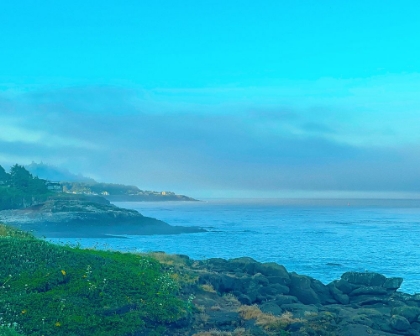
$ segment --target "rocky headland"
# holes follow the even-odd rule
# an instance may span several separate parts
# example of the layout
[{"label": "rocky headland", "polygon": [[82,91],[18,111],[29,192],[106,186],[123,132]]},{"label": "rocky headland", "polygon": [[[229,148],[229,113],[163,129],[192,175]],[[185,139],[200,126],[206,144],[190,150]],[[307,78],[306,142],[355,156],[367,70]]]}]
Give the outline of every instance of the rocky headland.
[{"label": "rocky headland", "polygon": [[196,227],[172,226],[162,221],[144,216],[136,211],[117,207],[102,197],[98,196],[72,195],[61,194],[50,198],[43,202],[25,208],[0,211],[0,221],[7,224],[26,231],[31,231],[37,236],[43,236],[49,238],[57,237],[68,238],[102,238],[123,235],[177,234],[186,233],[204,232],[206,230]]}]

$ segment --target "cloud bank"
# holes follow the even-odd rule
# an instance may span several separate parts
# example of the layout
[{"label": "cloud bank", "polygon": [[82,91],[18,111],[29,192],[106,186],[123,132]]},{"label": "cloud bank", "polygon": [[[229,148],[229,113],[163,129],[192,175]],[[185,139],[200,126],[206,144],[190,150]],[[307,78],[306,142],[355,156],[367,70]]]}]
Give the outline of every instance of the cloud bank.
[{"label": "cloud bank", "polygon": [[0,164],[29,163],[33,160],[66,167],[76,173],[80,172],[100,180],[133,184],[145,189],[172,190],[200,196],[224,195],[263,196],[281,195],[284,191],[341,192],[395,192],[420,193],[420,133],[417,128],[420,123],[420,100],[414,91],[406,90],[407,84],[420,85],[420,76],[408,75],[402,80],[393,76],[359,81],[324,79],[314,83],[289,83],[267,88],[232,88],[168,90],[162,89],[147,90],[106,86],[62,88],[0,93]]}]

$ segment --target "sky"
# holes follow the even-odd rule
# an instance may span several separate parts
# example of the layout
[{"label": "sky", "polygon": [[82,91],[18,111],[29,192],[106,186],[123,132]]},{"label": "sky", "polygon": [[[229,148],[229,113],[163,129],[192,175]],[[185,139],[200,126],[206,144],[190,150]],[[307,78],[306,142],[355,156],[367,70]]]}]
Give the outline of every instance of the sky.
[{"label": "sky", "polygon": [[0,4],[0,164],[6,168],[15,163],[44,162],[95,178],[99,181],[132,184],[147,190],[168,190],[199,197],[420,197],[420,26],[418,1],[270,1],[206,1],[105,1],[35,1],[5,1]]}]

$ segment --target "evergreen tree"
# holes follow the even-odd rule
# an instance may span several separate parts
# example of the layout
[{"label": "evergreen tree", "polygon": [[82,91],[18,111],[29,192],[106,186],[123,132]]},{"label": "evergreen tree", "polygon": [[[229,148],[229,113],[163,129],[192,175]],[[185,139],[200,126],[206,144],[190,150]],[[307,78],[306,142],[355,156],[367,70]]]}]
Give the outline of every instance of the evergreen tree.
[{"label": "evergreen tree", "polygon": [[3,185],[8,184],[9,180],[10,180],[10,176],[4,169],[0,164],[0,185]]}]

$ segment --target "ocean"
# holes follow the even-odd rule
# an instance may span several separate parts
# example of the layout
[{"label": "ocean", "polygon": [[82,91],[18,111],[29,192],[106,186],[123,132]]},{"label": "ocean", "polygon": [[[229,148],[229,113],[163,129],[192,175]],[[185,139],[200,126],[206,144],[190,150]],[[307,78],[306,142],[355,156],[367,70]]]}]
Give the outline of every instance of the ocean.
[{"label": "ocean", "polygon": [[144,215],[162,220],[172,225],[191,226],[201,226],[209,232],[191,234],[142,236],[127,236],[128,239],[111,238],[103,239],[49,239],[54,242],[74,244],[78,243],[83,247],[91,247],[133,252],[164,251],[168,253],[184,254],[194,259],[251,257],[260,262],[276,262],[285,266],[287,270],[314,277],[326,284],[340,277],[346,271],[367,271],[378,272],[389,277],[403,277],[404,281],[400,290],[409,293],[420,293],[420,200],[280,200],[274,199],[264,200],[214,199],[196,202],[117,202],[118,206],[137,210]]}]

